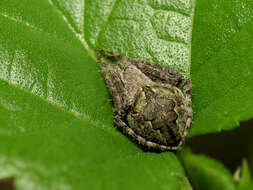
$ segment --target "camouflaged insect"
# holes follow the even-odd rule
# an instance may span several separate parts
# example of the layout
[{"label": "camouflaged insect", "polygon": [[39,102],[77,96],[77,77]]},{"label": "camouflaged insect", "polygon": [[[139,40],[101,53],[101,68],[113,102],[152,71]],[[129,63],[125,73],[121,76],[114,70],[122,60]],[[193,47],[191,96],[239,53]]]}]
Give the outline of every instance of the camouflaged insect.
[{"label": "camouflaged insect", "polygon": [[184,77],[181,73],[170,67],[164,67],[151,62],[133,59],[103,50],[98,50],[97,54],[99,58],[98,62],[101,70],[113,99],[114,105],[114,118],[116,126],[122,131],[130,136],[140,144],[150,149],[161,150],[176,150],[180,148],[183,142],[192,121],[191,85],[190,79]]}]

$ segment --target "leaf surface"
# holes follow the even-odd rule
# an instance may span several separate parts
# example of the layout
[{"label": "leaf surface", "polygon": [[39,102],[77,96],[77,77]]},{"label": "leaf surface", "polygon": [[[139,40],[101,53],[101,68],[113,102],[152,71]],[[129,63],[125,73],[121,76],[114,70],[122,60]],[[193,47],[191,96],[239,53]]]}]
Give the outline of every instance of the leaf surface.
[{"label": "leaf surface", "polygon": [[198,0],[196,6],[192,43],[192,58],[191,71],[193,87],[193,99],[194,121],[189,136],[193,136],[213,132],[217,132],[223,130],[229,130],[239,125],[239,121],[247,120],[253,117],[253,51],[252,47],[253,39],[253,2],[249,0],[240,0],[224,1],[216,0],[212,1]]},{"label": "leaf surface", "polygon": [[193,5],[193,1],[134,1],[89,0],[85,1],[75,0],[60,1],[26,0],[17,1],[13,0],[1,0],[0,6],[0,43],[0,178],[13,177],[16,189],[50,189],[55,190],[84,189],[191,189],[183,169],[176,156],[172,153],[164,153],[160,154],[144,152],[127,138],[115,129],[113,125],[111,103],[103,80],[99,72],[92,48],[110,49],[120,53],[124,52],[132,57],[149,59],[166,64],[171,64],[182,71],[185,75],[189,75],[190,63],[190,42]]}]

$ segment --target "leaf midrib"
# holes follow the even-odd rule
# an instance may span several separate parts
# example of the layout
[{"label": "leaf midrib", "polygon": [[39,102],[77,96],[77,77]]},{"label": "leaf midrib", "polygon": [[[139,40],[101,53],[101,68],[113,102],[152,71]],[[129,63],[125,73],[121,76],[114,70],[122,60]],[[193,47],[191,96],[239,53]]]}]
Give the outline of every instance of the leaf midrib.
[{"label": "leaf midrib", "polygon": [[[92,120],[92,118],[86,114],[88,116],[82,117],[81,117],[77,114],[66,109],[63,108],[65,108],[42,97],[32,93],[30,91],[23,89],[23,88],[13,84],[6,80],[0,79],[2,81],[8,84],[8,85],[18,89],[35,97],[39,98],[45,102],[50,104],[54,106],[55,108],[60,110],[64,112],[72,115],[78,119],[81,120],[85,121],[98,128],[110,133],[110,134],[114,135],[116,134],[111,133],[107,130],[105,129],[108,128],[103,126],[105,125],[97,121]],[[45,34],[49,37],[52,37],[61,41],[65,41],[64,40],[41,29],[36,27],[29,23],[25,23],[25,22],[21,20],[17,20],[17,19],[13,17],[3,13],[0,13],[0,16],[12,22],[23,25],[24,26],[32,31],[41,32]],[[77,33],[70,28],[70,24],[67,23],[68,27],[79,41],[80,41],[84,48],[86,49],[85,45],[83,44],[81,39],[76,36]],[[96,59],[92,52],[88,52],[93,56],[89,56],[95,61],[96,61]],[[53,4],[52,3],[52,7],[55,9],[57,9]],[[84,112],[83,114],[82,112],[82,116],[84,116]],[[50,3],[51,0],[47,1]],[[66,22],[64,18],[63,20]],[[59,12],[58,10],[56,11]]]},{"label": "leaf midrib", "polygon": [[[80,36],[80,35],[70,23],[68,19],[67,20],[67,16],[64,15],[61,10],[57,8],[57,7],[53,2],[52,0],[48,0],[48,2],[52,7],[52,8],[56,10],[56,11],[60,16],[62,19],[67,25],[69,29],[74,35],[81,43],[85,49],[86,49],[88,53],[89,52],[89,48],[90,49],[88,44],[84,37],[84,34],[80,34],[83,36]],[[85,5],[85,0],[84,1],[84,7]],[[94,58],[92,55],[91,57],[94,59]]]},{"label": "leaf midrib", "polygon": [[[84,117],[80,117],[79,115],[72,112],[61,106],[42,97],[32,93],[31,92],[26,90],[21,87],[15,85],[6,80],[0,79],[1,80],[8,83],[8,85],[14,87],[31,95],[35,97],[38,97],[47,103],[51,104],[52,105],[56,108],[62,111],[72,115],[79,119],[79,120],[83,120],[101,129],[101,125],[103,130],[108,132],[102,123],[93,120],[88,116]],[[91,58],[96,62],[97,61],[95,56],[93,50],[91,50],[86,41],[83,33],[81,38],[80,33],[75,30],[75,29],[70,23],[67,17],[63,13],[54,3],[52,0],[49,0],[47,1],[54,10],[59,14],[62,19],[66,24],[68,29],[72,32],[77,40],[81,42],[82,46],[86,49]],[[11,21],[21,24],[30,29],[38,32],[42,32],[46,34],[47,36],[55,38],[60,40],[63,41],[63,39],[59,38],[59,37],[47,32],[28,23],[23,22],[18,20],[13,17],[0,13],[0,15]],[[104,22],[104,24],[101,28],[100,32],[99,32],[95,41],[97,42],[98,37],[99,37],[106,26],[114,9],[116,4],[119,1],[115,0],[113,4],[113,6],[110,12],[107,17],[106,22]],[[153,9],[157,10],[149,5],[147,6],[149,6]],[[85,5],[85,0],[84,1],[84,7]],[[192,15],[193,13],[194,15],[194,9],[193,11]],[[182,14],[181,12],[178,13]],[[170,10],[165,10],[168,11]]]}]

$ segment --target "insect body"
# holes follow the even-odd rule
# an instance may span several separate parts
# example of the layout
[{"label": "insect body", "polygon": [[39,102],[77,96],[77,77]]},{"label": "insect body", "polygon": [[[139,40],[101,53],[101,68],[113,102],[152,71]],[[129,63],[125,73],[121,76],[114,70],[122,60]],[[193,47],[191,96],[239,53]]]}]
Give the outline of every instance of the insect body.
[{"label": "insect body", "polygon": [[151,62],[133,59],[127,57],[114,54],[108,51],[98,50],[97,52],[99,59],[99,65],[113,99],[114,105],[114,118],[116,126],[122,131],[130,136],[140,144],[146,147],[159,150],[176,150],[180,148],[189,129],[192,119],[191,86],[191,80],[185,77],[181,73],[170,67],[164,67]]}]

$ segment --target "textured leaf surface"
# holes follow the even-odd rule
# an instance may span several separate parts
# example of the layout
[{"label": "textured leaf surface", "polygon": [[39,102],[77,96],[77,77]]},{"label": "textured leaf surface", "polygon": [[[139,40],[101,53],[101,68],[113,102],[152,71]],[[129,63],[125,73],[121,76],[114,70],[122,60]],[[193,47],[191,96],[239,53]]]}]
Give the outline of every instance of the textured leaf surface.
[{"label": "textured leaf surface", "polygon": [[253,41],[253,1],[249,0],[240,0],[224,1],[216,0],[210,1],[202,0],[198,0],[196,4],[196,11],[194,23],[192,47],[192,58],[191,71],[193,87],[193,99],[194,121],[190,132],[190,136],[230,129],[238,125],[239,121],[246,120],[253,117],[253,51],[252,47]]},{"label": "textured leaf surface", "polygon": [[151,1],[73,0],[60,1],[32,0],[1,0],[0,5],[0,149],[0,178],[14,177],[16,189],[50,189],[54,190],[87,189],[191,189],[182,167],[173,153],[145,153],[114,128],[113,124],[111,106],[106,88],[100,75],[92,49],[96,47],[108,49],[127,54],[133,57],[149,59],[166,64],[171,64],[182,71],[185,75],[189,75],[190,63],[190,42],[192,18],[193,2],[186,0]]}]

